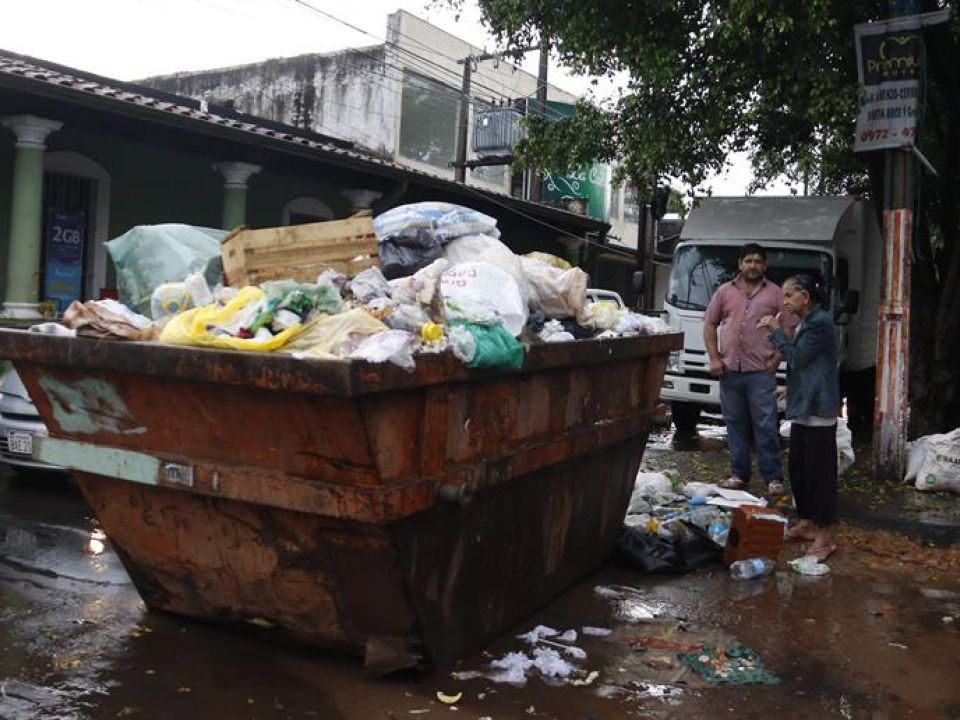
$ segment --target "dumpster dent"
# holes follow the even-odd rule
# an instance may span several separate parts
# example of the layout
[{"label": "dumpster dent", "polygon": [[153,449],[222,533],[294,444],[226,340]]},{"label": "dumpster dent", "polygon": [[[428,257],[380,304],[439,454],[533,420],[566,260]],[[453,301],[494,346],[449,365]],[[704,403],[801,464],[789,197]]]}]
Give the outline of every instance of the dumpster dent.
[{"label": "dumpster dent", "polygon": [[141,434],[147,432],[144,426],[135,426],[129,410],[115,388],[106,381],[95,378],[85,378],[69,384],[40,371],[39,382],[51,406],[55,419],[61,430],[67,433],[95,434],[101,432],[120,434]]}]

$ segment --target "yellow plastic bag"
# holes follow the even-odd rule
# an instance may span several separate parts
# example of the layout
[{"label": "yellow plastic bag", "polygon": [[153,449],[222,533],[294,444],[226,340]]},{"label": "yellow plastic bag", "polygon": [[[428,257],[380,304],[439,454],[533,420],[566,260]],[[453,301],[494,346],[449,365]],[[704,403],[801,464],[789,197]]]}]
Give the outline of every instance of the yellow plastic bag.
[{"label": "yellow plastic bag", "polygon": [[569,262],[555,255],[549,253],[538,251],[534,251],[525,254],[523,257],[543,262],[551,266],[564,271],[573,267]]},{"label": "yellow plastic bag", "polygon": [[280,348],[303,331],[304,325],[300,324],[292,326],[268,339],[261,340],[236,338],[228,335],[216,334],[208,330],[210,326],[225,326],[230,324],[242,310],[252,303],[257,303],[265,297],[265,293],[257,287],[248,286],[241,289],[233,299],[222,308],[214,304],[188,310],[171,318],[164,328],[160,336],[160,341],[177,344],[239,350],[272,351]]},{"label": "yellow plastic bag", "polygon": [[361,339],[388,330],[388,326],[378,320],[362,309],[358,308],[341,313],[320,318],[307,324],[303,332],[281,350],[285,353],[296,353],[300,355],[319,358],[336,356],[335,350],[343,343],[352,339]]}]

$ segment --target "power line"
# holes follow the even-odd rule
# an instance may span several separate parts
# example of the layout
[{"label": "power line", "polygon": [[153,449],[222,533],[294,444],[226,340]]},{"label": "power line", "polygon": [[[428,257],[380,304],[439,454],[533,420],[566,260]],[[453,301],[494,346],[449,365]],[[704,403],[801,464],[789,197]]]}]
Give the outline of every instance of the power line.
[{"label": "power line", "polygon": [[[318,8],[303,0],[288,0],[289,2],[322,16],[383,43],[386,46],[392,47],[398,52],[424,63],[459,80],[460,76],[457,72],[394,42],[381,37],[340,18],[325,10]],[[499,94],[496,90],[479,82],[474,82],[475,86],[494,95]],[[460,61],[434,48],[426,48],[454,62]],[[548,106],[544,109],[546,115],[552,113],[558,118],[566,117]],[[468,102],[473,102],[472,98],[466,96],[460,91],[453,89],[452,92],[460,98],[465,97]],[[424,45],[415,39],[398,32],[400,36],[408,39],[424,47]],[[505,99],[510,99],[505,96],[501,95]],[[528,94],[525,98],[531,97]]]}]

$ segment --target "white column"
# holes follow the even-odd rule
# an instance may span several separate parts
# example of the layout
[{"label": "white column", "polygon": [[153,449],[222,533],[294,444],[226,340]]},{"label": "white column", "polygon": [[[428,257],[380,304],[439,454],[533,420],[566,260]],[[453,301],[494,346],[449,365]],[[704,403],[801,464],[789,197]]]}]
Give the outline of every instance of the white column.
[{"label": "white column", "polygon": [[39,308],[41,278],[43,158],[46,136],[62,127],[61,122],[29,115],[19,115],[0,118],[0,123],[16,135],[15,154],[10,219],[9,246],[5,260],[6,274],[3,302],[0,306],[0,318],[13,319],[34,319],[42,317]]}]

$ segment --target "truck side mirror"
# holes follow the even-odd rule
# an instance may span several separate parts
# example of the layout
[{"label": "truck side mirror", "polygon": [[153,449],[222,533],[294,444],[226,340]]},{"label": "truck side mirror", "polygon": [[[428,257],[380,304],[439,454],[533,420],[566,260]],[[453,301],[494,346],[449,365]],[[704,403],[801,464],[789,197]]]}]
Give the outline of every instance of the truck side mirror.
[{"label": "truck side mirror", "polygon": [[644,271],[634,271],[632,278],[632,287],[635,293],[642,294],[645,286],[645,275]]},{"label": "truck side mirror", "polygon": [[842,305],[837,309],[834,315],[834,322],[839,325],[844,325],[848,324],[850,320],[850,316],[858,312],[859,306],[860,294],[858,290],[848,289],[845,294]]}]

